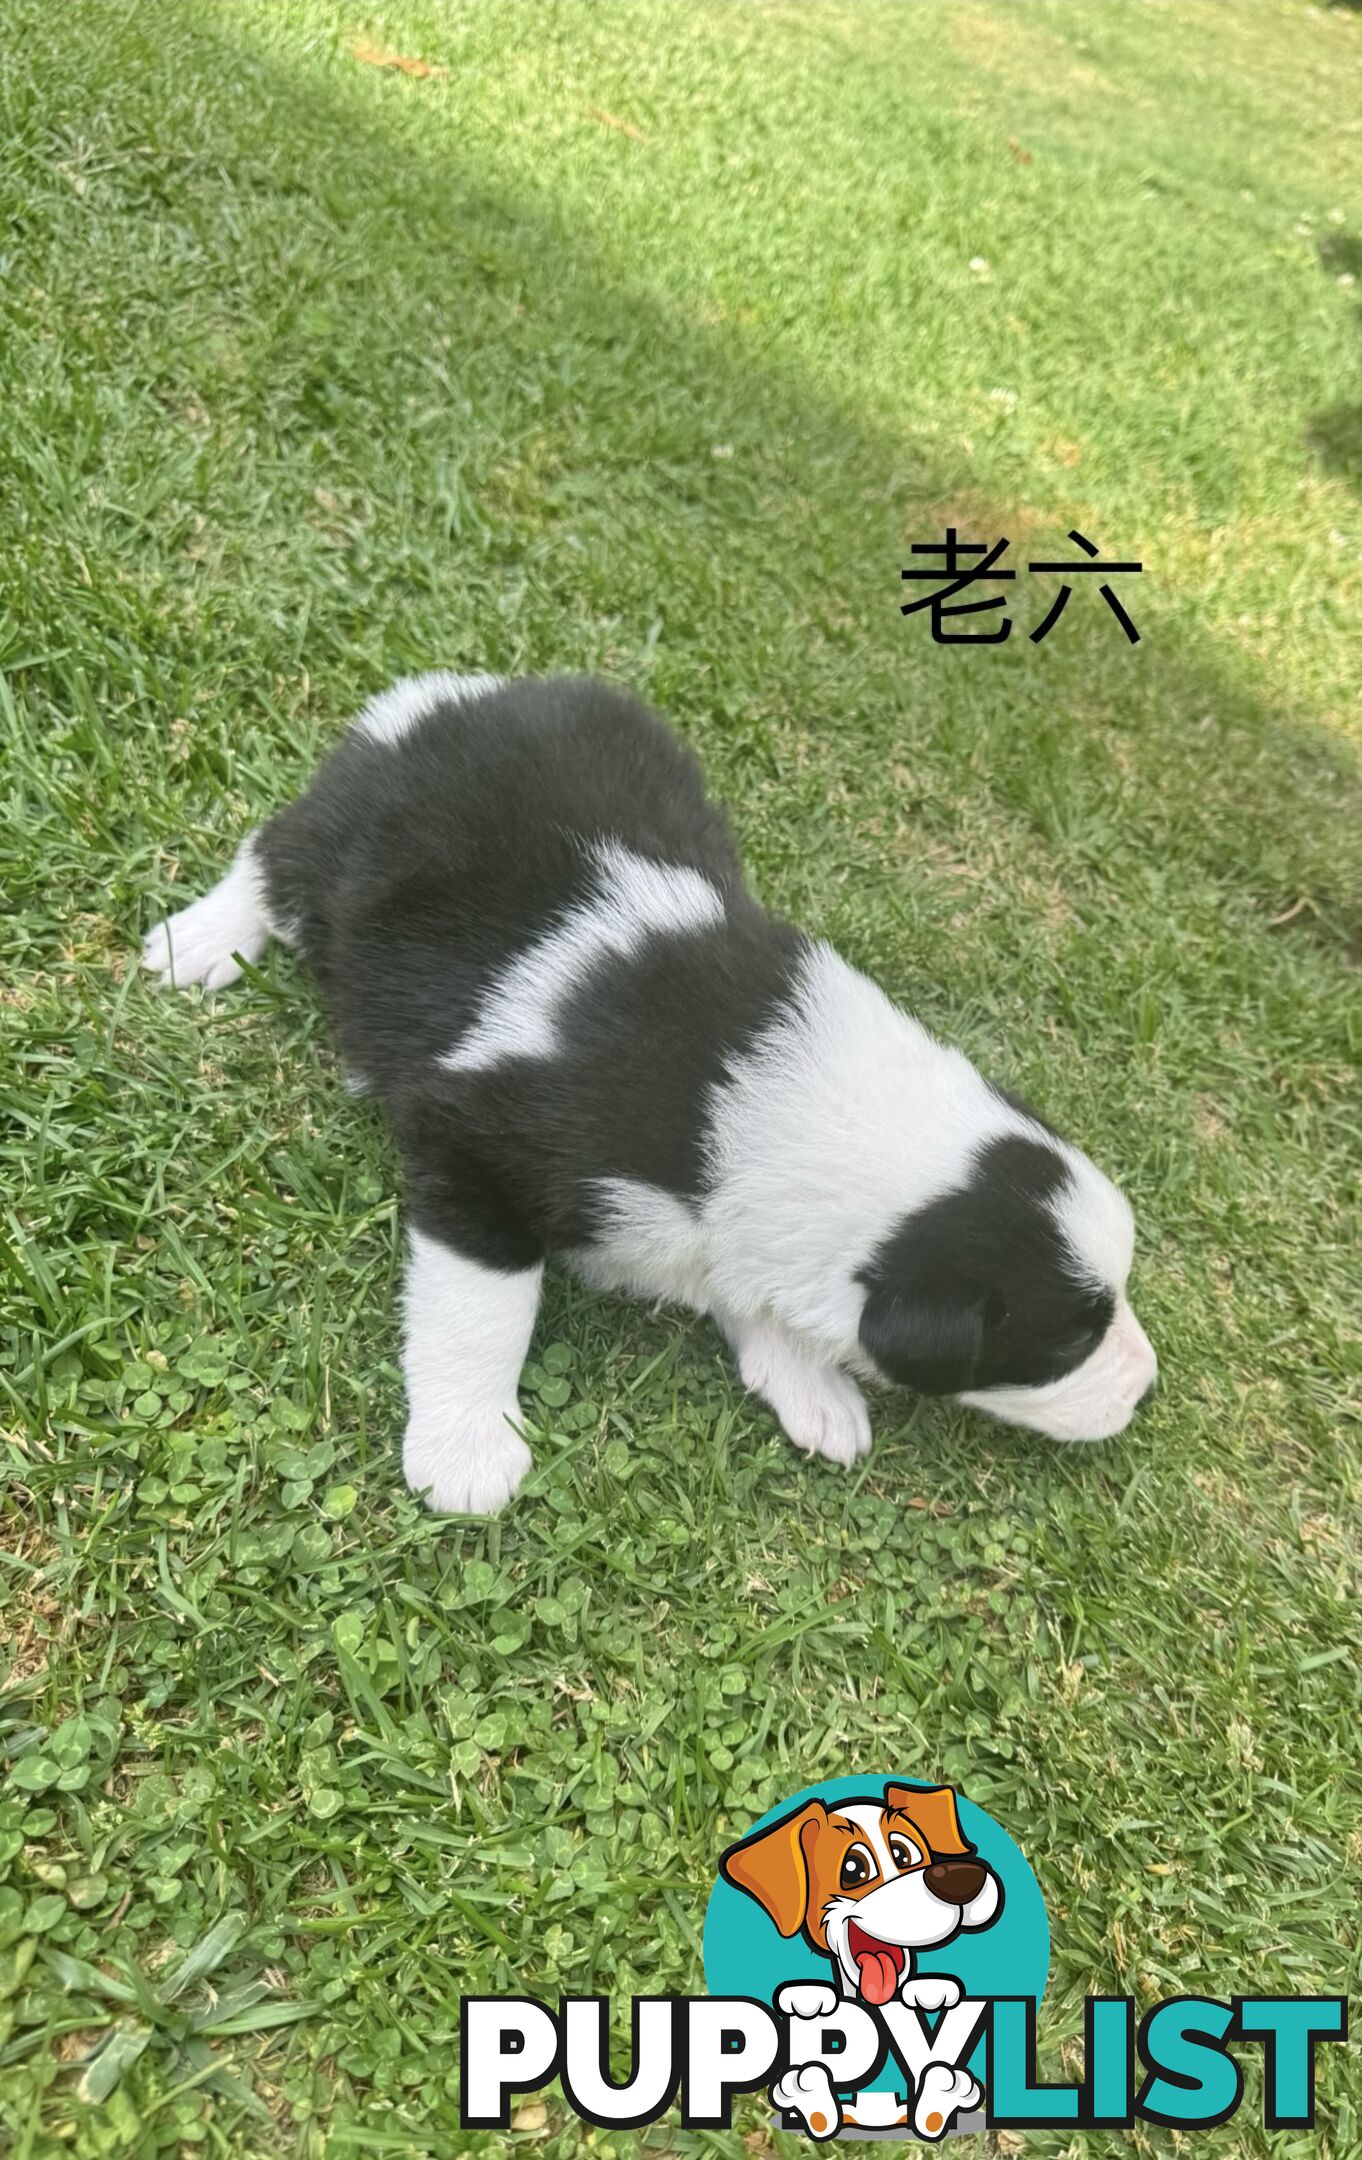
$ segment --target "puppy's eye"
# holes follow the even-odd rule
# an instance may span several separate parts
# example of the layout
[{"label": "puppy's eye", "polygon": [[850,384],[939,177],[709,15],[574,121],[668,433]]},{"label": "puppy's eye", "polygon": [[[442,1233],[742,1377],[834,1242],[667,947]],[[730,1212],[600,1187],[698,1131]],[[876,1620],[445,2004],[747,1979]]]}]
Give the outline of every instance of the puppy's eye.
[{"label": "puppy's eye", "polygon": [[840,1873],[840,1887],[844,1890],[858,1889],[869,1882],[878,1871],[869,1850],[859,1843],[851,1847],[843,1858]]},{"label": "puppy's eye", "polygon": [[890,1853],[898,1867],[905,1870],[915,1867],[922,1861],[923,1856],[912,1840],[900,1833],[894,1833],[888,1840]]}]

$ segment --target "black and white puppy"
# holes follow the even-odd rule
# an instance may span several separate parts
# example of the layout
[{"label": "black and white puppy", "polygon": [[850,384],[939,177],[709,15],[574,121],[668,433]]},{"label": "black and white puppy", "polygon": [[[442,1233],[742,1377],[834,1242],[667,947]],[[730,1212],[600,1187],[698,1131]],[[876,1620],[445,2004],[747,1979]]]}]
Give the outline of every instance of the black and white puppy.
[{"label": "black and white puppy", "polygon": [[1134,1231],[1129,1204],[1089,1159],[934,1038],[828,946],[765,912],[747,892],[726,815],[707,800],[696,757],[633,695],[589,679],[516,680],[432,672],[372,699],[300,799],[248,837],[219,885],[151,932],[143,960],[173,986],[229,984],[274,936],[301,950],[321,985],[353,1084],[382,1100],[406,1162],[410,1227],[405,1302],[406,1480],[436,1509],[489,1513],[509,1500],[531,1465],[516,1402],[548,1254],[563,1254],[589,1281],[709,1312],[732,1343],[744,1383],[767,1401],[796,1446],[848,1465],[871,1445],[867,1407],[850,1373],[948,1396],[1061,1440],[1099,1440],[1122,1430],[1155,1381],[1156,1357],[1125,1296]]}]

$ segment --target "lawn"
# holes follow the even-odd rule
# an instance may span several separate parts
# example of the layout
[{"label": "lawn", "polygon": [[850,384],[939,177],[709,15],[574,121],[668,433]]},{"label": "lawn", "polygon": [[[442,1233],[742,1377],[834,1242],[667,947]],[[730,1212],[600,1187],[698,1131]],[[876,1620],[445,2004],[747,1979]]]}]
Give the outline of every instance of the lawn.
[{"label": "lawn", "polygon": [[[9,0],[0,91],[2,856],[0,1433],[8,1468],[0,1655],[0,2147],[21,2160],[172,2153],[326,2156],[505,2150],[455,2128],[458,1996],[698,1989],[700,1924],[720,1847],[790,1791],[853,1770],[956,1780],[1019,1837],[1047,1895],[1055,1946],[1041,2068],[1063,2076],[1086,1992],[1336,1992],[1357,1985],[1362,1814],[1355,1228],[1360,860],[1356,701],[1362,562],[1362,17],[1293,0],[1127,0],[1127,5],[423,4]],[[218,1000],[161,995],[133,965],[140,933],[298,784],[367,693],[425,666],[605,672],[670,713],[733,808],[755,882],[1089,1148],[1137,1206],[1136,1303],[1162,1355],[1161,1397],[1119,1442],[1067,1451],[941,1404],[883,1397],[873,1455],[852,1477],[796,1458],[702,1325],[555,1282],[528,1374],[537,1470],[501,1521],[433,1522],[401,1487],[394,1295],[402,1248],[394,1161],[377,1121],[344,1093],[309,987],[285,954]],[[1011,545],[1008,643],[939,647],[898,573],[946,529]],[[584,2133],[553,2097],[509,2141],[534,2156],[795,2152],[750,2104],[730,2135]],[[1267,2135],[1258,2096],[1196,2150],[1342,2159],[1358,2150],[1362,2076],[1338,2048],[1323,2055],[1319,2130]],[[1144,568],[1113,583],[1142,633],[1133,647],[1087,578],[1044,643],[1026,637],[1059,586],[1023,565],[1071,551],[1070,529]],[[1034,2154],[1172,2151],[1154,2132],[1029,2139]],[[355,57],[354,41],[431,64],[417,76]]]}]

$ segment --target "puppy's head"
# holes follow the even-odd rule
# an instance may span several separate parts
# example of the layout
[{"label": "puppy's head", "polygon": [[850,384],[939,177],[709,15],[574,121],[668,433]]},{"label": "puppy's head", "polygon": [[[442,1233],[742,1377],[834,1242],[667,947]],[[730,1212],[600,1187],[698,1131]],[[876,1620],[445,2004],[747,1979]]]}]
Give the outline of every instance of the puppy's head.
[{"label": "puppy's head", "polygon": [[951,1394],[971,1406],[1063,1441],[1097,1441],[1120,1432],[1157,1381],[1156,1356],[1125,1295],[1135,1236],[1129,1204],[1082,1153],[1029,1121],[1023,1130],[991,1138],[976,1150],[963,1183],[903,1219],[858,1275],[866,1294],[859,1327],[860,1347],[878,1373],[927,1394]]},{"label": "puppy's head", "polygon": [[911,1964],[910,1952],[948,1942],[962,1929],[989,1926],[1002,1907],[1000,1882],[963,1837],[952,1789],[889,1786],[883,1799],[854,1800],[830,1809],[818,1799],[724,1852],[720,1865],[725,1878],[759,1902],[784,1937],[799,1934],[837,1965],[845,1990],[876,2006],[890,2001]]}]

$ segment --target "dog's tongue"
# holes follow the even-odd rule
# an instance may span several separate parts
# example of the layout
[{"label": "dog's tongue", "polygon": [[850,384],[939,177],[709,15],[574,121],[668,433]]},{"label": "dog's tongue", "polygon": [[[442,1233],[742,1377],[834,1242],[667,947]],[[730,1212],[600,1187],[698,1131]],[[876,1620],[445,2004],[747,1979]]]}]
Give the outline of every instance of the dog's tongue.
[{"label": "dog's tongue", "polygon": [[859,1972],[860,1990],[865,2000],[876,2007],[890,2002],[894,1995],[898,1972],[895,1960],[887,1950],[867,1947],[859,1951],[856,1958]]}]

